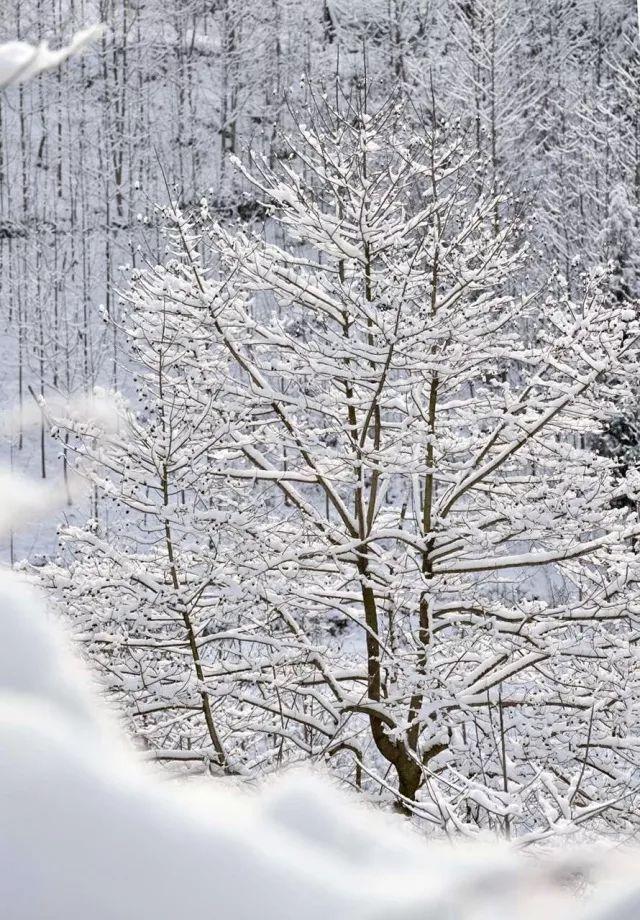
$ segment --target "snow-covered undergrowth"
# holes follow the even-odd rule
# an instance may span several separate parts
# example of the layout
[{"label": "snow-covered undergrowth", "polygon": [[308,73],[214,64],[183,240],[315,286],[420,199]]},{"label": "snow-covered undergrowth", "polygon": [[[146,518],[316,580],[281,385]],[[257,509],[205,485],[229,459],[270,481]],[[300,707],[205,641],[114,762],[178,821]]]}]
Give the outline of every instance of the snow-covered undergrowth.
[{"label": "snow-covered undergrowth", "polygon": [[427,845],[399,819],[382,815],[350,800],[315,774],[289,774],[255,794],[218,780],[205,785],[168,782],[138,760],[94,695],[90,683],[34,589],[5,574],[0,582],[0,894],[3,915],[12,920],[121,920],[135,918],[215,917],[219,920],[313,920],[317,918],[421,918],[530,918],[540,916],[621,920],[639,915],[640,892],[624,884],[633,874],[607,869],[608,885],[617,895],[596,908],[569,893],[578,886],[566,881],[584,870],[585,858],[555,860],[555,869],[535,867],[494,843],[462,849],[445,844]]}]

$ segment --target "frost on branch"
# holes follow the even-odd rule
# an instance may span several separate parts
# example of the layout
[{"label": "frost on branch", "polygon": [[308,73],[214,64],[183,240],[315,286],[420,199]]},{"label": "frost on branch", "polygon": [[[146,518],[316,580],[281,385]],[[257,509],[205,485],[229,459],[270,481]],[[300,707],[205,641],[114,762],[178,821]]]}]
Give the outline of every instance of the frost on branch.
[{"label": "frost on branch", "polygon": [[67,562],[45,573],[142,741],[160,758],[198,762],[211,769],[252,776],[298,760],[330,762],[341,779],[437,828],[468,833],[487,827],[529,842],[589,828],[628,832],[634,822],[638,754],[637,563],[631,542],[640,530],[635,513],[620,507],[614,464],[588,448],[626,392],[638,331],[633,315],[609,294],[601,272],[586,276],[578,299],[554,276],[541,294],[520,289],[526,256],[506,198],[481,191],[485,179],[452,129],[411,130],[409,113],[390,105],[370,115],[353,102],[339,112],[323,102],[289,142],[291,156],[272,169],[256,158],[251,178],[285,235],[281,246],[271,233],[256,237],[170,212],[173,258],[132,278],[128,330],[131,353],[140,366],[138,406],[122,402],[119,435],[95,439],[70,423],[81,471],[128,514],[107,533],[95,525],[63,534]]}]

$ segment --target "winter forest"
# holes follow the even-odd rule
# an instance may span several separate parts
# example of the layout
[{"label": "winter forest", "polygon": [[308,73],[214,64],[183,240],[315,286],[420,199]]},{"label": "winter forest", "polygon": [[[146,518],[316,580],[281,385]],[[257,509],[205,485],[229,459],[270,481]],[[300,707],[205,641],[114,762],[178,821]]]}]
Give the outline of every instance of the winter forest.
[{"label": "winter forest", "polygon": [[[552,917],[637,918],[640,893],[582,914],[601,893],[592,855],[639,843],[640,817],[640,39],[633,0],[3,0],[0,9],[0,138],[0,534],[0,899],[11,905],[9,920],[201,916],[244,918],[538,917],[545,904]],[[549,852],[562,862],[562,880],[533,879],[531,866]],[[86,866],[74,898],[60,881],[72,864]],[[105,879],[131,869],[137,882],[104,893]],[[49,868],[25,869],[32,834]],[[212,861],[227,894],[201,890]],[[202,816],[221,814],[215,833]],[[452,856],[451,841],[473,848]],[[561,855],[569,843],[584,855]]]}]

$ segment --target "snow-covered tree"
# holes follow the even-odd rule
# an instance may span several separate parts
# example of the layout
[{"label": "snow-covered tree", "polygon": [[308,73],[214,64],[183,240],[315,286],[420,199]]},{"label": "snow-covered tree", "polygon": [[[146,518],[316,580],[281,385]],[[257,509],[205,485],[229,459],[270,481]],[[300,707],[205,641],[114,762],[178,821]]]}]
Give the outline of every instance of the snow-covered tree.
[{"label": "snow-covered tree", "polygon": [[[190,225],[174,207],[174,233],[181,250],[167,266],[132,279],[131,340],[147,369],[147,422],[129,415],[128,433],[107,450],[67,419],[91,460],[81,466],[102,489],[153,522],[155,552],[148,558],[115,529],[104,538],[71,530],[65,539],[75,550],[71,579],[51,573],[72,615],[88,625],[92,653],[104,641],[115,661],[135,647],[140,678],[112,663],[121,692],[134,712],[152,662],[154,693],[195,708],[194,693],[210,701],[241,769],[251,770],[295,757],[331,759],[340,774],[440,827],[488,826],[536,838],[604,815],[617,828],[632,820],[620,803],[635,793],[637,710],[635,634],[636,518],[614,500],[636,485],[615,480],[613,465],[584,446],[626,392],[625,376],[638,332],[634,312],[606,297],[598,274],[586,277],[580,300],[573,300],[559,277],[537,295],[514,295],[526,256],[516,225],[494,226],[499,196],[476,196],[483,177],[452,128],[409,124],[409,111],[392,103],[370,114],[360,97],[336,107],[322,100],[309,113],[275,171],[258,157],[247,177],[270,206],[287,239],[284,246],[202,220]],[[117,637],[94,632],[104,609],[117,611]],[[197,596],[198,624],[190,630],[177,614]],[[178,687],[190,656],[202,669],[184,690]],[[172,750],[185,722],[176,716],[166,728]],[[158,616],[172,641],[149,641]],[[235,494],[240,518],[224,512]],[[251,736],[264,737],[261,756]]]}]

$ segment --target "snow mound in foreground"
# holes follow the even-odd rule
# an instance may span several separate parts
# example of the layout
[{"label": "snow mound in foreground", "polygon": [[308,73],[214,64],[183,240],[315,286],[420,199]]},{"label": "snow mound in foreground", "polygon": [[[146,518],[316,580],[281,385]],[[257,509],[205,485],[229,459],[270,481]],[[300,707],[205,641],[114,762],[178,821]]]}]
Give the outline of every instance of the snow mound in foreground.
[{"label": "snow mound in foreground", "polygon": [[199,785],[168,782],[136,759],[94,697],[89,680],[69,651],[57,624],[50,620],[39,596],[19,580],[4,576],[0,582],[0,905],[9,920],[174,920],[179,917],[225,920],[366,920],[436,920],[522,920],[539,916],[623,920],[640,917],[640,893],[624,886],[632,872],[619,871],[617,884],[609,882],[619,904],[592,908],[571,899],[564,884],[570,862],[557,872],[527,866],[506,848],[488,844],[469,848],[427,845],[399,819],[384,816],[349,798],[315,774],[290,774],[252,795],[220,781]]},{"label": "snow mound in foreground", "polygon": [[81,50],[101,33],[102,28],[99,24],[77,32],[73,37],[69,45],[55,50],[50,49],[45,41],[36,46],[26,42],[15,40],[0,45],[0,88],[23,82],[43,71],[52,69],[58,66],[73,54]]}]

